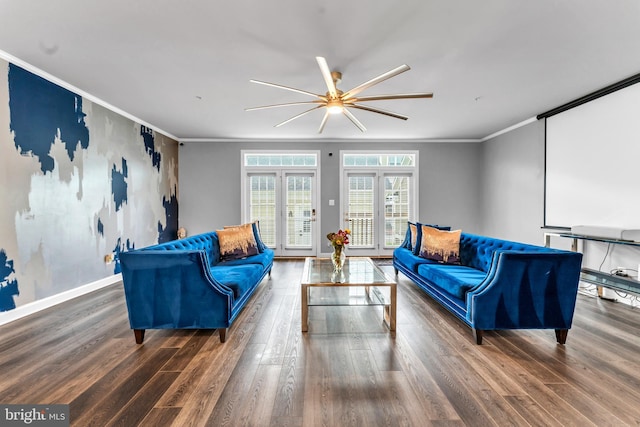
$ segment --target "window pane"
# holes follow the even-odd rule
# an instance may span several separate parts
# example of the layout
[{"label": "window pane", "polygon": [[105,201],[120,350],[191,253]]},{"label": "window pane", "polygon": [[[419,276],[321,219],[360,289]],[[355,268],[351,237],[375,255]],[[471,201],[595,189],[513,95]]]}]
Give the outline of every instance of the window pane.
[{"label": "window pane", "polygon": [[374,236],[373,232],[374,206],[374,180],[373,176],[349,176],[348,212],[348,223],[352,233],[349,244],[353,247],[369,247],[373,245]]},{"label": "window pane", "polygon": [[317,155],[308,153],[302,154],[268,154],[253,153],[249,154],[246,154],[244,162],[245,166],[265,166],[269,167],[292,166],[308,166],[313,167],[317,166]]},{"label": "window pane", "polygon": [[414,166],[415,162],[415,154],[345,154],[343,157],[343,166],[358,167],[362,167],[395,166],[399,167]]},{"label": "window pane", "polygon": [[409,209],[410,179],[406,176],[385,176],[384,183],[385,206],[384,213],[385,236],[384,247],[396,247],[400,245],[404,239],[409,215]]},{"label": "window pane", "polygon": [[287,192],[286,197],[286,210],[287,214],[286,223],[286,233],[285,240],[287,248],[298,247],[311,247],[311,216],[312,210],[311,177],[307,176],[287,176],[286,181]]},{"label": "window pane", "polygon": [[259,221],[261,239],[268,247],[275,247],[276,225],[276,208],[275,179],[274,175],[259,176],[255,175],[250,177],[250,217],[252,221]]}]

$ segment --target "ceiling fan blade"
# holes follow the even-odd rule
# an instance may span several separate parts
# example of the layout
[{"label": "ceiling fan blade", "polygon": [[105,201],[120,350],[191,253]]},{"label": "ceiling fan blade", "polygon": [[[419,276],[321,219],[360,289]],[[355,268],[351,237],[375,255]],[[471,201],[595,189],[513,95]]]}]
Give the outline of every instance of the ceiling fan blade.
[{"label": "ceiling fan blade", "polygon": [[319,98],[323,100],[327,100],[327,97],[323,95],[317,94],[299,89],[294,88],[278,84],[271,83],[252,79],[250,82],[259,84],[273,87],[287,90],[303,94],[314,97]]},{"label": "ceiling fan blade", "polygon": [[383,81],[407,71],[411,68],[405,64],[400,66],[366,82],[344,93],[342,97],[343,100],[346,100],[361,92],[366,89]]},{"label": "ceiling fan blade", "polygon": [[427,98],[433,98],[433,93],[412,93],[408,94],[403,94],[381,95],[366,96],[360,97],[350,98],[348,101],[349,103],[365,101],[365,102],[370,101],[385,100],[404,99]]},{"label": "ceiling fan blade", "polygon": [[346,109],[343,109],[343,114],[349,118],[362,132],[365,132],[366,130],[365,126],[361,123],[358,120],[353,114]]},{"label": "ceiling fan blade", "polygon": [[319,134],[322,133],[330,114],[327,109],[323,118],[318,131]]},{"label": "ceiling fan blade", "polygon": [[331,98],[337,98],[337,92],[335,84],[332,76],[331,71],[324,57],[316,57],[317,62],[320,68],[321,72],[326,84]]},{"label": "ceiling fan blade", "polygon": [[320,105],[305,111],[282,122],[276,125],[275,126],[275,127],[279,127],[288,123],[309,113],[317,109],[325,107],[323,106],[325,105]]},{"label": "ceiling fan blade", "polygon": [[344,106],[351,108],[355,108],[376,113],[382,114],[391,117],[397,118],[403,120],[407,120],[408,116],[401,115],[396,113],[385,110],[370,107],[362,105],[354,104],[347,104]]},{"label": "ceiling fan blade", "polygon": [[268,105],[248,108],[245,108],[245,111],[252,111],[273,108],[291,106],[300,105],[319,104],[323,104],[324,106],[324,101],[320,100],[316,100],[318,101],[295,102]]}]

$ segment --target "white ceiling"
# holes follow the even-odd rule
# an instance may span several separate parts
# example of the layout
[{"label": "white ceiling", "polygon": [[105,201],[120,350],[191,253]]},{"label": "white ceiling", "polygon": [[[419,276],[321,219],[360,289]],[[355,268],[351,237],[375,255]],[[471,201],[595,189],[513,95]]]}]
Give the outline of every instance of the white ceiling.
[{"label": "white ceiling", "polygon": [[[395,139],[436,140],[481,139],[531,118],[536,115],[640,72],[640,0],[416,0],[398,1],[332,0],[318,1],[282,0],[261,1],[238,0],[223,2],[207,0],[0,0],[0,50],[57,78],[181,140],[200,139]],[[323,112],[316,111],[277,129],[274,125],[307,109],[303,106],[246,112],[247,107],[311,99],[304,95],[248,82],[254,78],[318,93],[327,91],[314,56],[325,56],[331,69],[343,72],[341,87],[344,91],[406,62],[413,69],[365,91],[362,95],[433,91],[434,99],[377,101],[374,106],[410,116],[408,122],[360,110],[353,112],[369,130],[363,134],[344,116],[331,117],[322,135],[316,134]]]}]

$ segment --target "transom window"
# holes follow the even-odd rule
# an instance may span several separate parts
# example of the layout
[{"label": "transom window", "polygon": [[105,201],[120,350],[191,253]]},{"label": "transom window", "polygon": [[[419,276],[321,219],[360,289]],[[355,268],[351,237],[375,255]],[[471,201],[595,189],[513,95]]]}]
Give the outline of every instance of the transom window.
[{"label": "transom window", "polygon": [[390,154],[349,154],[345,153],[343,156],[343,166],[348,167],[408,167],[415,166],[415,159],[416,155],[414,153]]},{"label": "transom window", "polygon": [[317,167],[317,155],[313,153],[290,154],[286,153],[246,153],[244,156],[244,166],[251,167],[251,166],[264,167],[297,166],[296,167]]}]

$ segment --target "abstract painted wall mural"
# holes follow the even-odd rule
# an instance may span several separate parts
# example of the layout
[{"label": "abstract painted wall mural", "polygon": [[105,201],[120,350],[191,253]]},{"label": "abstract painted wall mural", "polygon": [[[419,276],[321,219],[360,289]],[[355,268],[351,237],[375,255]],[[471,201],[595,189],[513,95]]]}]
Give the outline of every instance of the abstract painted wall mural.
[{"label": "abstract painted wall mural", "polygon": [[83,149],[87,149],[89,142],[89,132],[84,119],[85,115],[82,110],[82,97],[12,64],[9,64],[9,88],[10,128],[14,135],[14,142],[21,155],[30,154],[38,159],[43,173],[52,172],[56,160],[49,154],[57,136],[62,143],[70,160],[73,161],[76,149],[78,145]]},{"label": "abstract painted wall mural", "polygon": [[119,272],[119,263],[105,265],[104,256],[176,238],[178,214],[178,142],[170,138],[15,65],[0,59],[0,312],[4,311],[102,279]]},{"label": "abstract painted wall mural", "polygon": [[6,311],[16,307],[14,300],[14,297],[19,295],[18,287],[18,283],[16,279],[11,279],[11,277],[15,272],[13,265],[13,261],[8,259],[4,250],[0,250],[0,311]]}]

